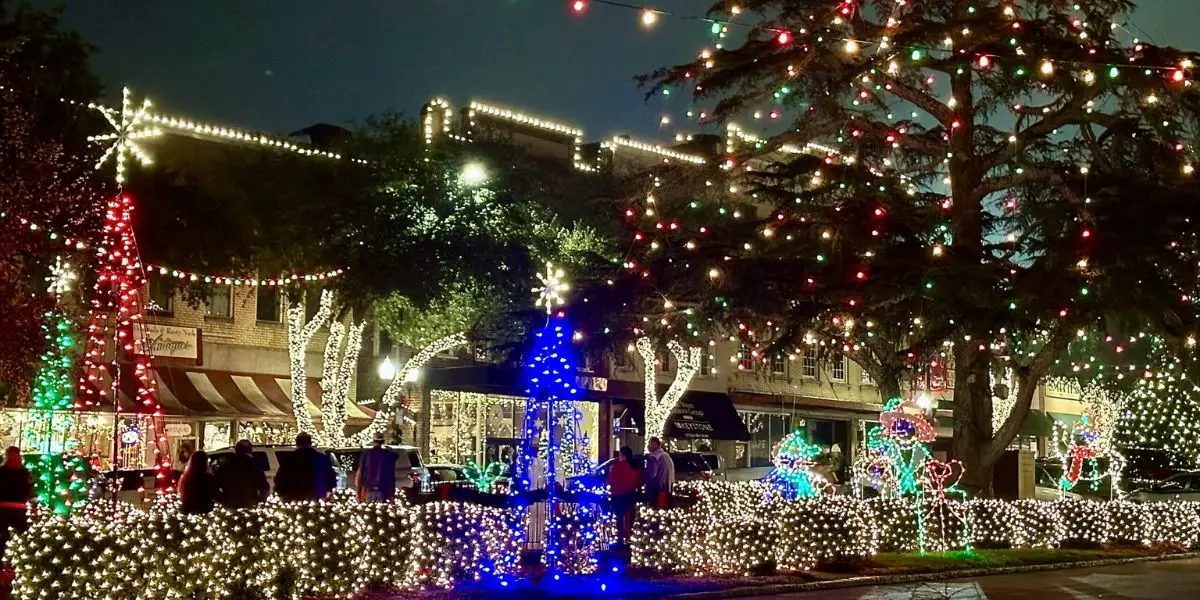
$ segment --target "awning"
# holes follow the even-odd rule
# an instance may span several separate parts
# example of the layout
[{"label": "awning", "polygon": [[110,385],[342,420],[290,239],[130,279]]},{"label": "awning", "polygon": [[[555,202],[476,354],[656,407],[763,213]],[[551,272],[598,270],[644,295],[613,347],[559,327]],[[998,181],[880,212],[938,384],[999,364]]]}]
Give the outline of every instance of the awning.
[{"label": "awning", "polygon": [[1030,411],[1020,429],[1018,435],[1026,437],[1050,437],[1053,433],[1053,419],[1047,412],[1038,410],[1030,410]]},{"label": "awning", "polygon": [[[158,400],[166,415],[187,416],[215,416],[292,418],[292,383],[290,377],[273,375],[236,373],[225,371],[187,369],[174,367],[158,367],[150,370],[156,375]],[[120,398],[122,410],[135,411],[134,398],[137,386],[131,368],[123,368],[121,377]],[[309,378],[306,383],[307,409],[311,416],[320,418],[320,404],[323,394],[319,378]],[[347,417],[350,421],[371,419],[375,413],[371,409],[350,403],[347,408]],[[106,391],[111,387],[111,380],[106,375],[101,381]]]},{"label": "awning", "polygon": [[750,441],[750,435],[745,424],[737,413],[729,396],[722,393],[695,391],[690,391],[685,393],[668,418],[666,428],[666,437],[678,439],[705,439],[739,441]]}]

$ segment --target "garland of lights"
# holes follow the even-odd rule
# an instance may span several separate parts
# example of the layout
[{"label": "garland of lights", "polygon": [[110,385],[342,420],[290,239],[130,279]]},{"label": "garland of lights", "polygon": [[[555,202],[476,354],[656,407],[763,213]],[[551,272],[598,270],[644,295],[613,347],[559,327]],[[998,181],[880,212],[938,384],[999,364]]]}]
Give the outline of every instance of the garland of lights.
[{"label": "garland of lights", "polygon": [[322,325],[329,319],[332,313],[333,291],[323,290],[320,295],[318,309],[311,320],[305,321],[305,308],[302,302],[290,302],[286,312],[290,373],[292,385],[291,401],[298,431],[308,433],[314,437],[314,441],[321,445],[321,432],[317,431],[312,418],[308,411],[305,384],[307,380],[306,357],[308,345]]}]

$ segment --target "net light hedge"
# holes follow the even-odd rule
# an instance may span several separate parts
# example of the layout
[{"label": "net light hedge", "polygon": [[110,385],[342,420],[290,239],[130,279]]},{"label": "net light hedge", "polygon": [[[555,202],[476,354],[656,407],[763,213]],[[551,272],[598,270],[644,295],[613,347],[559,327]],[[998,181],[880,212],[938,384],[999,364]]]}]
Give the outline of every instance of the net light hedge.
[{"label": "net light hedge", "polygon": [[[421,589],[444,588],[479,581],[508,581],[519,575],[522,546],[517,542],[526,515],[523,509],[486,507],[461,502],[366,504],[347,499],[332,502],[285,504],[271,502],[253,509],[215,512],[204,516],[178,514],[171,503],[162,502],[149,512],[126,511],[116,517],[93,506],[68,516],[44,516],[13,542],[9,558],[15,570],[13,597],[21,600],[119,598],[257,598],[346,597],[371,588]],[[632,564],[664,573],[704,575],[744,575],[805,572],[825,563],[869,556],[879,552],[912,552],[924,543],[938,549],[1094,547],[1103,544],[1160,545],[1186,550],[1200,544],[1200,503],[1145,503],[1062,500],[1054,502],[981,500],[949,501],[945,507],[926,506],[926,514],[965,515],[965,523],[933,518],[918,519],[914,501],[827,496],[791,500],[767,483],[705,482],[683,486],[697,497],[693,506],[662,510],[641,507],[632,537]],[[592,554],[562,563],[565,572],[593,573],[595,557],[605,544],[579,529],[579,539],[565,539],[563,546]],[[611,527],[600,527],[601,537],[612,541]]]}]

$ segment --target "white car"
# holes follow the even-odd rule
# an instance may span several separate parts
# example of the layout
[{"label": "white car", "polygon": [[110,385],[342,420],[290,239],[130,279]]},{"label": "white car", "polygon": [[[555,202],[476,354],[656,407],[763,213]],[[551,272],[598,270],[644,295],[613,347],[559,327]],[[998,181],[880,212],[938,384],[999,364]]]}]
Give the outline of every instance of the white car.
[{"label": "white car", "polygon": [[1191,472],[1179,473],[1168,478],[1137,490],[1132,496],[1135,500],[1146,502],[1169,502],[1192,501],[1200,500],[1200,470]]}]

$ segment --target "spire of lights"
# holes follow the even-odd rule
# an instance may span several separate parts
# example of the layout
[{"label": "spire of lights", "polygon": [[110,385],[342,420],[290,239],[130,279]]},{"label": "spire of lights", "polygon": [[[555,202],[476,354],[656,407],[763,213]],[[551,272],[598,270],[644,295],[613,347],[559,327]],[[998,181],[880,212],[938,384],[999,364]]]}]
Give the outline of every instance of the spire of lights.
[{"label": "spire of lights", "polygon": [[545,275],[539,272],[537,276],[542,286],[533,288],[530,290],[538,295],[534,306],[545,306],[546,314],[551,314],[555,305],[561,305],[565,303],[563,295],[569,288],[569,283],[564,280],[565,273],[562,269],[554,267],[552,263],[547,262]]},{"label": "spire of lights", "polygon": [[49,286],[46,291],[53,294],[57,297],[69,292],[77,276],[71,268],[71,265],[60,256],[56,256],[55,262],[50,268],[50,275],[45,278]]},{"label": "spire of lights", "polygon": [[136,142],[140,139],[159,136],[162,132],[156,127],[148,127],[144,124],[151,119],[149,113],[151,105],[150,99],[144,99],[140,108],[134,108],[130,90],[126,86],[122,92],[122,105],[119,122],[113,115],[116,111],[97,105],[89,105],[98,110],[106,119],[114,131],[113,133],[87,137],[90,142],[112,142],[94,166],[98,169],[106,163],[110,156],[114,157],[116,166],[115,180],[119,186],[125,182],[125,163],[128,155],[132,155],[143,165],[152,164],[152,160]]}]

